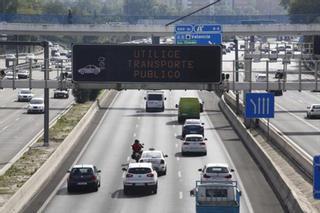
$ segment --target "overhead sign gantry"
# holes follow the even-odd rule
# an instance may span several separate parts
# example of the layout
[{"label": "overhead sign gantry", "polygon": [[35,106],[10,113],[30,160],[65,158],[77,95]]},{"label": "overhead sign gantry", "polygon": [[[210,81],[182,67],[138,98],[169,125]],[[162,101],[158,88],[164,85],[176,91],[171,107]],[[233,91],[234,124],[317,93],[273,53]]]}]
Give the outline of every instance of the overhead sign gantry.
[{"label": "overhead sign gantry", "polygon": [[121,89],[141,89],[145,88],[152,89],[207,89],[221,82],[222,59],[221,46],[211,46],[151,45],[84,45],[80,44],[73,46],[73,79],[79,86],[84,85],[90,88],[113,88],[120,85]]}]

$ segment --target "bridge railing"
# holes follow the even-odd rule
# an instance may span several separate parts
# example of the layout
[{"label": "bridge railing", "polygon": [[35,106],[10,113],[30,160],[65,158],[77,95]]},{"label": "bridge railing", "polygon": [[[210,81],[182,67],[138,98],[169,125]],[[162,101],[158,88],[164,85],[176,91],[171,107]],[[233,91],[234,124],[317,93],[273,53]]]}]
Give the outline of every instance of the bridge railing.
[{"label": "bridge railing", "polygon": [[[103,24],[113,22],[119,23],[142,24],[165,24],[172,20],[178,18],[178,16],[136,16],[114,15],[102,15],[82,16],[74,15],[69,18],[67,14],[63,15],[54,15],[48,14],[34,15],[16,14],[4,13],[0,13],[0,22],[15,23],[41,23],[64,24]],[[208,23],[231,24],[268,24],[291,23],[311,23],[316,21],[318,16],[317,14],[302,14],[300,15],[229,15],[222,15],[200,16],[194,16],[188,17],[180,23]]]}]

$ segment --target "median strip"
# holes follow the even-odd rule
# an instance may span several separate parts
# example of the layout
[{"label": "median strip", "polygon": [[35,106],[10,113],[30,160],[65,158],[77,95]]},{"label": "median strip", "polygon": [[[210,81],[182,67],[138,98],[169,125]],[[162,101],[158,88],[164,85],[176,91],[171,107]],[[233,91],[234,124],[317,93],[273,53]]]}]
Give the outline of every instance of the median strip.
[{"label": "median strip", "polygon": [[50,147],[43,147],[43,136],[26,151],[4,174],[0,176],[0,206],[3,206],[10,197],[32,176],[51,155],[64,140],[81,119],[86,113],[92,104],[94,102],[89,102],[82,104],[73,104],[71,108],[68,112],[58,119],[56,123],[50,128],[49,135]]}]

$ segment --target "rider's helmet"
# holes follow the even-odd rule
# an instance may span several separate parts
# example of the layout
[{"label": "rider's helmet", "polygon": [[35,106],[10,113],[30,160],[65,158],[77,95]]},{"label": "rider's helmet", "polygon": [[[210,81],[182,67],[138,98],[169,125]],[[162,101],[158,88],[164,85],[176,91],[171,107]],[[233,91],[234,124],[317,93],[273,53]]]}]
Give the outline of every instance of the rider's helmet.
[{"label": "rider's helmet", "polygon": [[134,143],[137,144],[140,142],[138,139],[135,139]]}]

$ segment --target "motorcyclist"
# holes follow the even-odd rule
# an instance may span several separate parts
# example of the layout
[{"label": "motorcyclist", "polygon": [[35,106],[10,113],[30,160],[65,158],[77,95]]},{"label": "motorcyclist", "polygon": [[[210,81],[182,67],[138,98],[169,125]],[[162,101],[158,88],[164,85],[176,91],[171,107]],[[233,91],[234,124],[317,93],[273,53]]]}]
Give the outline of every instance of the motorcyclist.
[{"label": "motorcyclist", "polygon": [[141,153],[142,151],[143,146],[140,142],[140,141],[136,139],[132,145],[131,146],[134,153]]}]

